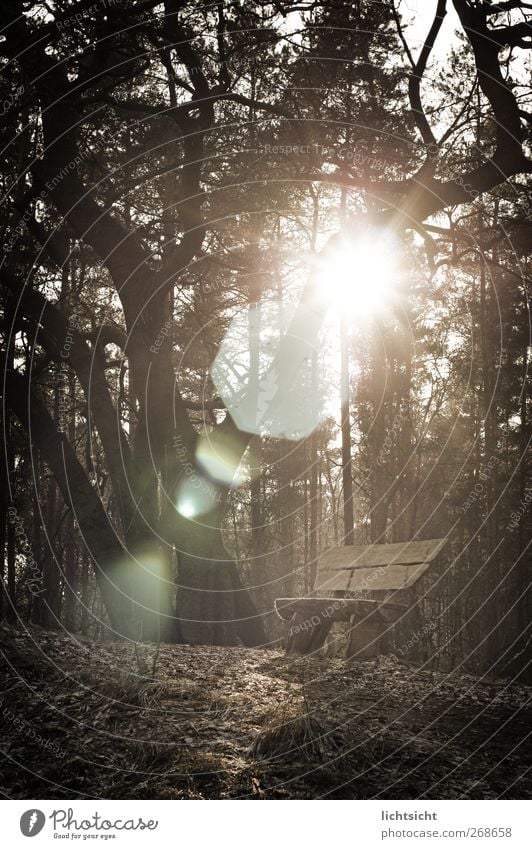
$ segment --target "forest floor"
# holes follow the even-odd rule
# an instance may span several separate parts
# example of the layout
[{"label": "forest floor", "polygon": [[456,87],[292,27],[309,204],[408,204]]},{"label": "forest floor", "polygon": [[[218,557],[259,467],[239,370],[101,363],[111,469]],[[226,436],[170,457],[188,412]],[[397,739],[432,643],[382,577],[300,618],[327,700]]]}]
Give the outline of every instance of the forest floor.
[{"label": "forest floor", "polygon": [[481,681],[469,675],[434,673],[382,657],[374,661],[348,663],[339,659],[286,657],[279,651],[238,648],[161,645],[153,675],[154,647],[136,653],[131,645],[87,640],[33,628],[28,630],[0,627],[1,696],[0,701],[1,750],[0,791],[6,798],[257,798],[530,798],[532,786],[531,756],[532,688],[503,680]]}]

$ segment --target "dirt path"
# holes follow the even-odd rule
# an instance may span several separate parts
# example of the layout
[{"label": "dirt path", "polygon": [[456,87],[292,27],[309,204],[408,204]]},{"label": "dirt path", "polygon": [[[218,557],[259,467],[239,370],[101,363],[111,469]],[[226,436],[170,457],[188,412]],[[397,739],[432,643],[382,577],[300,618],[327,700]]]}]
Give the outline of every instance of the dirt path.
[{"label": "dirt path", "polygon": [[285,658],[280,652],[218,647],[162,646],[152,675],[153,646],[137,658],[131,646],[117,643],[93,643],[36,629],[29,632],[0,628],[1,670],[0,726],[3,756],[0,771],[0,790],[7,798],[461,798],[530,798],[532,787],[530,731],[532,724],[531,688],[506,681],[486,682],[455,673],[447,676],[405,666],[382,657],[376,662],[347,664],[337,659]]}]

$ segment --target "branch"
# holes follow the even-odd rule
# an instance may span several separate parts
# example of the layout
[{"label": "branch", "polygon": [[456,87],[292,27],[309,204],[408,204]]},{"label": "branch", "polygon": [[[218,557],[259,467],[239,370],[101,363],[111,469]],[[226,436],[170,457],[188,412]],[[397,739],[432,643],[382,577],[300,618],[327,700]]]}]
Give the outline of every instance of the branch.
[{"label": "branch", "polygon": [[507,0],[507,2],[490,4],[486,3],[481,4],[486,15],[505,13],[517,9],[532,9],[532,4],[524,2],[520,0]]},{"label": "branch", "polygon": [[481,194],[501,184],[510,177],[523,173],[532,173],[532,162],[525,157],[522,147],[523,134],[518,105],[513,92],[503,78],[498,58],[499,48],[486,24],[485,8],[478,6],[472,6],[469,0],[452,0],[473,50],[480,88],[490,104],[496,128],[496,150],[491,158],[471,171],[442,183],[421,170],[411,181],[414,185],[397,211],[396,218],[403,221],[403,226],[411,226],[412,221],[420,221],[450,206],[470,202]]},{"label": "branch", "polygon": [[292,121],[296,120],[293,112],[284,109],[275,103],[270,103],[252,98],[246,96],[235,92],[221,92],[216,92],[216,99],[221,100],[228,100],[239,104],[268,112],[277,116],[282,117]]},{"label": "branch", "polygon": [[231,82],[229,73],[227,67],[227,56],[225,46],[225,40],[226,24],[224,12],[224,5],[223,1],[218,3],[217,10],[218,19],[217,24],[217,39],[220,67],[219,76],[221,89],[226,91],[229,87]]},{"label": "branch", "polygon": [[62,313],[41,294],[10,274],[4,269],[1,273],[0,281],[18,298],[18,309],[32,322],[35,345],[38,340],[56,364],[67,364],[73,368],[81,384],[87,403],[91,402],[91,414],[100,436],[120,508],[124,528],[128,527],[133,510],[128,479],[131,472],[131,455],[126,435],[118,423],[116,410],[111,398],[105,375],[104,358],[89,348],[80,332]]},{"label": "branch", "polygon": [[226,406],[225,402],[219,397],[215,397],[213,400],[209,401],[195,402],[190,400],[184,399],[184,405],[188,410],[197,411],[202,411],[225,410]]},{"label": "branch", "polygon": [[401,23],[400,17],[396,8],[395,4],[395,0],[392,0],[391,9],[392,7],[392,12],[396,25],[397,31],[406,53],[408,59],[413,69],[416,64],[408,44],[404,35],[403,29]]},{"label": "branch", "polygon": [[113,344],[120,348],[123,352],[126,349],[127,335],[121,328],[115,325],[102,325],[90,333],[87,337],[93,344],[104,347],[108,344]]},{"label": "branch", "polygon": [[43,158],[35,162],[32,171],[35,187],[51,200],[79,238],[91,247],[108,269],[121,299],[128,326],[134,326],[138,315],[146,301],[146,278],[149,274],[151,256],[144,249],[136,233],[128,232],[114,216],[95,202],[77,174],[77,166],[82,160],[76,140],[76,130],[80,118],[75,102],[67,96],[70,85],[65,66],[46,53],[41,43],[35,43],[32,50],[20,53],[20,43],[29,40],[32,35],[25,17],[21,16],[14,19],[8,31],[10,53],[18,60],[34,83],[40,101],[44,142]]},{"label": "branch", "polygon": [[36,444],[53,474],[65,502],[70,508],[78,524],[94,564],[96,576],[111,623],[118,636],[126,636],[129,617],[128,600],[130,593],[123,563],[128,556],[111,525],[107,514],[96,492],[92,487],[70,443],[63,434],[59,433],[45,403],[32,388],[29,375],[21,375],[15,371],[4,371],[4,398],[7,405],[14,413],[28,434],[31,444]]},{"label": "branch", "polygon": [[404,195],[410,189],[413,184],[412,179],[408,179],[395,181],[373,181],[363,178],[359,178],[352,176],[346,176],[342,173],[328,174],[324,174],[320,172],[310,172],[297,179],[311,182],[322,183],[329,183],[335,185],[353,189],[364,189],[376,197],[387,195]]},{"label": "branch", "polygon": [[474,7],[466,0],[452,0],[473,51],[481,90],[491,106],[496,125],[497,152],[493,158],[515,162],[521,162],[523,158],[522,145],[523,133],[520,120],[519,109],[513,93],[503,77],[499,62],[499,46],[493,38],[493,32],[487,27],[485,11],[482,7]]},{"label": "branch", "polygon": [[489,30],[491,38],[501,47],[505,45],[526,48],[532,46],[532,28],[529,21],[523,21],[516,24],[504,27],[496,28]]},{"label": "branch", "polygon": [[27,213],[31,203],[37,197],[37,192],[31,191],[26,196],[22,202],[18,202],[16,198],[12,198],[13,204],[21,216],[21,221],[24,221],[28,231],[45,250],[52,262],[60,269],[65,266],[69,258],[69,254],[68,239],[66,233],[60,228],[51,233],[47,231],[41,222],[37,221],[34,214],[28,217]]},{"label": "branch", "polygon": [[409,79],[408,89],[410,102],[416,124],[426,145],[436,145],[436,140],[423,109],[420,91],[420,84],[436,39],[446,14],[446,0],[438,0],[435,17],[417,61]]}]

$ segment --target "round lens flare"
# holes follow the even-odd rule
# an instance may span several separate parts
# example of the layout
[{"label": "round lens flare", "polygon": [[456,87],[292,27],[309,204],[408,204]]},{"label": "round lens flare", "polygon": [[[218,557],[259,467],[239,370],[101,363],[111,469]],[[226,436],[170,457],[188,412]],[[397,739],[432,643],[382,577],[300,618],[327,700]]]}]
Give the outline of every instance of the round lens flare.
[{"label": "round lens flare", "polygon": [[393,297],[394,285],[398,272],[398,254],[396,245],[391,235],[370,231],[359,238],[351,240],[345,239],[329,251],[321,260],[317,276],[319,296],[328,302],[334,310],[364,317],[369,317],[385,310]]},{"label": "round lens flare", "polygon": [[242,486],[249,477],[249,469],[247,473],[242,461],[242,450],[228,435],[214,431],[200,436],[196,450],[196,460],[199,466],[208,478],[213,481],[233,488]]},{"label": "round lens flare", "polygon": [[179,483],[176,493],[176,500],[175,504],[177,512],[184,518],[191,519],[202,516],[212,511],[219,501],[219,489],[206,478],[196,474],[186,478]]}]

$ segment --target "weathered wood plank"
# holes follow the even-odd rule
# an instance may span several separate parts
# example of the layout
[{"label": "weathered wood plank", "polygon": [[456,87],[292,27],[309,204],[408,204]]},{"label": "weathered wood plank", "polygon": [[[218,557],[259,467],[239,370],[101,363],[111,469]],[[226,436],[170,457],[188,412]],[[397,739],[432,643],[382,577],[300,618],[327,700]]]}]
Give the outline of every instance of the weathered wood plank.
[{"label": "weathered wood plank", "polygon": [[353,626],[351,629],[345,652],[344,657],[359,660],[369,659],[378,656],[380,649],[380,643],[387,624],[379,617],[381,616],[371,615],[360,621],[354,616],[352,620]]},{"label": "weathered wood plank", "polygon": [[320,619],[315,625],[303,611],[295,611],[290,621],[290,627],[286,642],[286,654],[298,654],[302,655],[312,653],[322,647],[328,634],[332,624],[332,619]]},{"label": "weathered wood plank", "polygon": [[280,598],[275,601],[276,612],[284,620],[292,619],[297,614],[299,628],[304,622],[310,628],[314,619],[337,621],[344,621],[355,615],[359,617],[364,617],[383,608],[387,609],[387,617],[399,616],[407,609],[405,604],[372,599],[317,598]]},{"label": "weathered wood plank", "polygon": [[315,591],[322,592],[356,592],[406,589],[416,582],[429,567],[430,563],[426,562],[418,564],[395,564],[388,566],[354,569],[319,571],[316,578]]},{"label": "weathered wood plank", "polygon": [[389,566],[393,564],[401,564],[405,565],[425,563],[429,563],[436,558],[446,542],[446,538],[388,544],[377,544],[366,546],[347,546],[337,547],[323,554],[319,561],[318,568],[319,573],[347,569],[373,568],[380,566]]},{"label": "weathered wood plank", "polygon": [[306,654],[321,649],[333,622],[350,620],[352,625],[345,656],[363,658],[375,656],[379,651],[383,636],[388,626],[398,620],[408,609],[408,605],[386,600],[386,596],[405,598],[403,591],[411,587],[426,571],[447,542],[445,538],[385,545],[351,546],[336,548],[322,556],[311,598],[282,598],[275,601],[276,610],[280,618],[291,621],[286,646],[288,654]]}]

